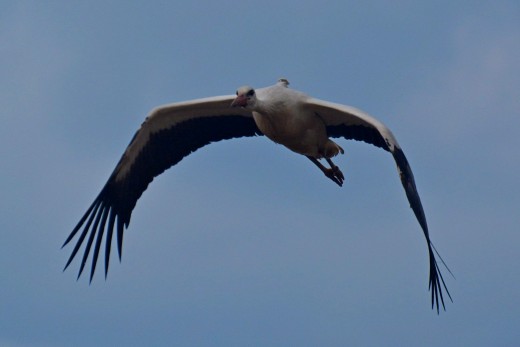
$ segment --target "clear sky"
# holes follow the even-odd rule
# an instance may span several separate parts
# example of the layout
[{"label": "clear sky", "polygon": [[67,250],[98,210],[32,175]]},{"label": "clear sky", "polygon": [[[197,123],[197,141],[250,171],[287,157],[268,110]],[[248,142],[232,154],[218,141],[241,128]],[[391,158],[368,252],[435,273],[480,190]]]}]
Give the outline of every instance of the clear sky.
[{"label": "clear sky", "polygon": [[[520,340],[520,193],[518,182],[520,175],[520,1],[326,1],[176,1],[136,2],[4,1],[0,2],[0,346],[347,346],[517,346]],[[454,300],[439,316],[429,307],[427,246],[400,184],[391,155],[365,143],[339,141],[347,153],[336,161],[347,177],[342,189],[325,178],[308,160],[262,137],[222,142],[201,149],[156,179],[138,202],[125,238],[122,264],[113,259],[107,281],[99,272],[90,286],[86,277],[76,281],[78,262],[61,272],[73,247],[59,247],[101,189],[137,128],[151,109],[165,103],[233,93],[241,84],[263,87],[284,76],[293,87],[322,99],[355,106],[375,116],[392,129],[411,163],[435,244],[457,279],[442,270]]]}]

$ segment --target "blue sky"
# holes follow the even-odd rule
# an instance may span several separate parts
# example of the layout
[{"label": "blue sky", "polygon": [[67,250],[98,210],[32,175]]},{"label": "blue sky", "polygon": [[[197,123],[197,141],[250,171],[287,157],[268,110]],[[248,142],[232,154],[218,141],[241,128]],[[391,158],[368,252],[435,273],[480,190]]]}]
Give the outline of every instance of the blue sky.
[{"label": "blue sky", "polygon": [[[3,1],[0,5],[0,161],[0,236],[0,346],[112,346],[116,345],[257,346],[372,346],[389,345],[412,346],[514,346],[520,341],[520,251],[520,205],[518,149],[520,145],[520,4],[516,1],[405,1],[309,1],[176,2],[106,3]],[[355,106],[377,117],[392,129],[412,165],[434,242],[457,279],[444,275],[455,302],[438,316],[429,307],[427,250],[421,231],[407,202],[390,155],[366,144],[340,141],[347,153],[336,161],[346,175],[346,183],[341,189],[328,180],[307,160],[261,137],[224,142],[205,147],[156,179],[138,202],[125,238],[122,264],[114,260],[107,280],[98,274],[90,286],[86,277],[76,281],[77,261],[65,273],[61,272],[72,247],[59,247],[102,187],[138,126],[151,109],[165,103],[232,93],[244,83],[262,88],[283,76],[289,79],[292,87],[322,99]]]}]

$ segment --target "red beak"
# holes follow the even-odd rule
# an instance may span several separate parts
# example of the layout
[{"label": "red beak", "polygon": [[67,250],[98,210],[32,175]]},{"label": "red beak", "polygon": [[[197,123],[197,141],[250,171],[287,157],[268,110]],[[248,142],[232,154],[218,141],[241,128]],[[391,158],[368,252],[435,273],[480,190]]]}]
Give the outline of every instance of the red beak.
[{"label": "red beak", "polygon": [[238,95],[234,100],[231,105],[231,107],[243,107],[247,106],[247,97],[244,95]]}]

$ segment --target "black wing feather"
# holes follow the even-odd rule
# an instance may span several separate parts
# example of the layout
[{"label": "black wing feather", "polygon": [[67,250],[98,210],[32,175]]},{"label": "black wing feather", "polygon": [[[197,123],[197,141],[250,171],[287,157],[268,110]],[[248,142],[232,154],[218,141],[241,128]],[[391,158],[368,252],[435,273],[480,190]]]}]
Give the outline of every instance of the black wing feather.
[{"label": "black wing feather", "polygon": [[352,125],[341,124],[337,125],[331,125],[327,126],[327,133],[329,137],[342,137],[346,139],[351,140],[362,141],[383,149],[389,152],[389,148],[385,140],[381,134],[377,129],[371,127],[360,125]]},{"label": "black wing feather", "polygon": [[[186,156],[206,145],[217,141],[248,136],[262,135],[252,117],[236,115],[220,116],[193,118],[180,122],[169,128],[163,129],[151,134],[148,141],[137,156],[126,176],[120,179],[116,179],[118,165],[102,190],[66,240],[63,246],[67,245],[76,235],[80,228],[85,224],[82,232],[66,264],[65,269],[69,266],[88,234],[90,233],[84,252],[78,275],[78,279],[83,271],[93,243],[95,239],[90,277],[91,281],[94,274],[103,236],[106,229],[105,252],[105,278],[108,273],[111,245],[115,226],[117,231],[117,243],[119,259],[121,260],[124,229],[128,227],[132,213],[137,201],[155,177],[179,162]],[[134,136],[130,145],[138,137]],[[108,219],[108,226],[105,227]]]},{"label": "black wing feather", "polygon": [[110,256],[112,238],[114,225],[115,224],[115,220],[117,216],[113,207],[110,211],[109,223],[108,227],[106,240],[105,245],[105,278],[107,277],[108,271]]},{"label": "black wing feather", "polygon": [[445,306],[442,287],[452,302],[452,299],[441,273],[433,250],[433,245],[430,239],[428,228],[425,215],[419,195],[416,187],[414,177],[411,168],[405,155],[401,148],[395,144],[391,147],[377,128],[361,125],[355,125],[340,124],[327,126],[327,132],[330,137],[342,137],[353,140],[362,141],[383,149],[392,153],[400,174],[400,178],[408,199],[410,205],[424,233],[427,242],[429,258],[429,288],[431,292],[431,296],[432,308],[436,308],[439,313],[440,304],[445,311]]}]

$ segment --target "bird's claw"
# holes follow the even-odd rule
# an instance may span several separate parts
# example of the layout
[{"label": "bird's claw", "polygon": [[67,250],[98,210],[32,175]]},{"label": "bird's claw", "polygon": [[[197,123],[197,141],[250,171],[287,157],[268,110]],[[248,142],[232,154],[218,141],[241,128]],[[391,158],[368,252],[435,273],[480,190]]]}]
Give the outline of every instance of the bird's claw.
[{"label": "bird's claw", "polygon": [[339,167],[334,165],[330,168],[325,170],[324,172],[326,176],[341,187],[343,184],[345,178]]}]

